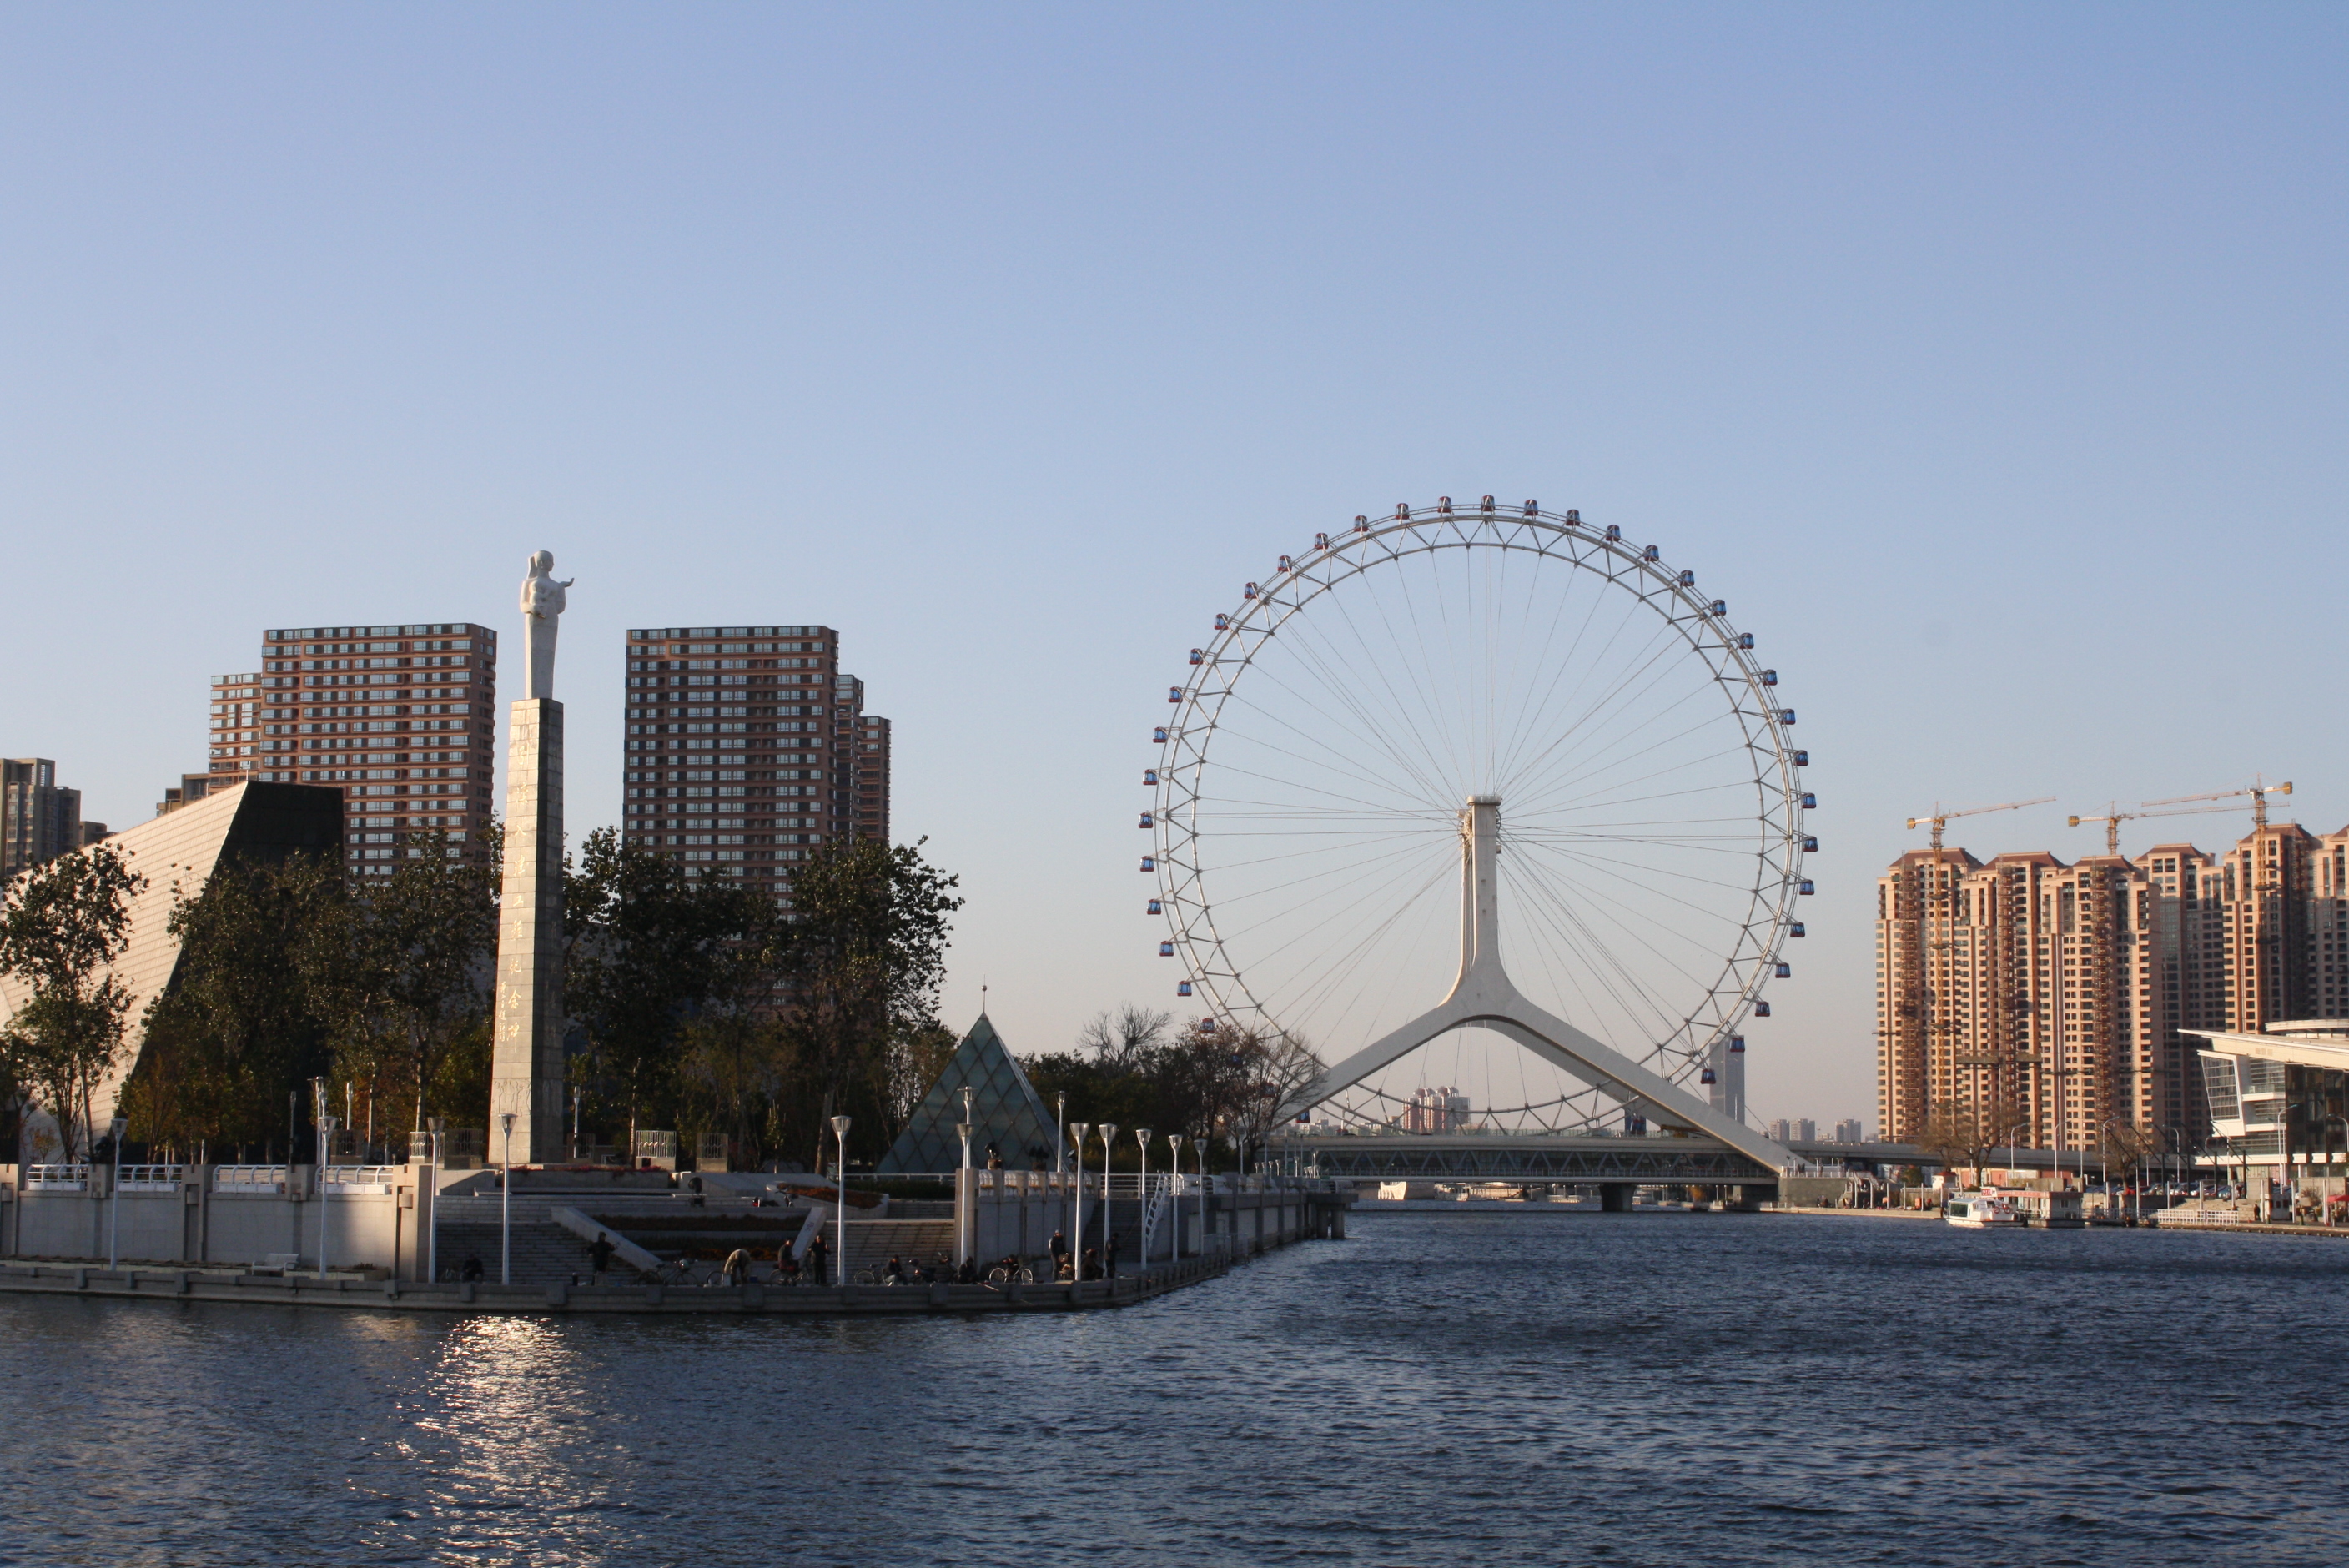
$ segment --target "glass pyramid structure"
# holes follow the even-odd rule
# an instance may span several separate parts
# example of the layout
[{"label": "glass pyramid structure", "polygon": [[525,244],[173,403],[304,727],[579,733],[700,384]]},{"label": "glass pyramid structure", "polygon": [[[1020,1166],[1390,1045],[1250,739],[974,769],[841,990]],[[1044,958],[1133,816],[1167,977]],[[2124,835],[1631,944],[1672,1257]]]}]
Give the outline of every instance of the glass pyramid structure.
[{"label": "glass pyramid structure", "polygon": [[1053,1119],[988,1016],[982,1014],[915,1109],[905,1128],[877,1167],[876,1174],[950,1172],[961,1165],[962,1147],[957,1129],[964,1118],[963,1088],[975,1089],[971,1109],[973,1163],[984,1166],[988,1145],[996,1146],[1007,1169],[1028,1170],[1040,1158],[1049,1169],[1056,1141]]}]

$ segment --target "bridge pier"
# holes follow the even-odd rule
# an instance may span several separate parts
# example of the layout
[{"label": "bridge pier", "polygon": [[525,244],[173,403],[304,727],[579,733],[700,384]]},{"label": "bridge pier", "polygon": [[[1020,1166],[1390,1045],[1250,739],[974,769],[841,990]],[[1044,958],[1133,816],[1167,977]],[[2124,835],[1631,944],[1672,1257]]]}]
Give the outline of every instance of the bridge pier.
[{"label": "bridge pier", "polygon": [[1631,1185],[1618,1182],[1601,1183],[1599,1189],[1602,1212],[1619,1213],[1632,1212],[1636,1188]]}]

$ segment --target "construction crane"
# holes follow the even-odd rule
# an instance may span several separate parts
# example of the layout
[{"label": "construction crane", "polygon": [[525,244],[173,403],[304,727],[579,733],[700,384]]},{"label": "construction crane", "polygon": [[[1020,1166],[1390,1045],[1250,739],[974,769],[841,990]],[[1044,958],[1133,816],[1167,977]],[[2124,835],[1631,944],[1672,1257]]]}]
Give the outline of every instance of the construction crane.
[{"label": "construction crane", "polygon": [[1909,818],[1905,825],[1912,830],[1921,823],[1930,825],[1930,848],[1939,851],[1943,846],[1943,833],[1947,822],[1955,818],[2017,809],[2028,806],[2052,802],[2055,797],[2043,797],[2034,799],[1949,811],[1943,811],[1938,803],[1930,816]]},{"label": "construction crane", "polygon": [[2228,790],[2142,802],[2147,808],[2226,799],[2249,795],[2252,801],[2255,829],[2267,826],[2267,798],[2269,794],[2292,795],[2293,786],[2289,780],[2271,787],[2257,775],[2252,785]]},{"label": "construction crane", "polygon": [[2222,813],[2242,809],[2239,806],[2219,806],[2189,807],[2168,810],[2136,810],[2120,813],[2115,806],[2109,806],[2107,814],[2097,816],[2069,816],[2066,824],[2075,827],[2089,823],[2105,824],[2107,843],[2106,855],[2119,855],[2118,838],[2120,824],[2127,820],[2183,815]]}]

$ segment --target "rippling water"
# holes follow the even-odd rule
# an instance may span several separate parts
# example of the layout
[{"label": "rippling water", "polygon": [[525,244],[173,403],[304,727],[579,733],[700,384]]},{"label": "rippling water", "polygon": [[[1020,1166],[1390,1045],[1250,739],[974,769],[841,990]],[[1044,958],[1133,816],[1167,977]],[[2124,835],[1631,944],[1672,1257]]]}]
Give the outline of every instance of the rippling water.
[{"label": "rippling water", "polygon": [[0,1298],[12,1450],[0,1472],[0,1561],[88,1563],[1021,1563],[1092,1559],[1206,1563],[1455,1563],[2333,1564],[2349,1557],[2339,1460],[2349,1449],[2348,1243],[2141,1233],[1982,1233],[1904,1222],[1775,1216],[1578,1215],[1358,1217],[1352,1241],[1294,1247],[1206,1285],[1120,1314],[895,1322],[474,1320],[277,1308]]}]

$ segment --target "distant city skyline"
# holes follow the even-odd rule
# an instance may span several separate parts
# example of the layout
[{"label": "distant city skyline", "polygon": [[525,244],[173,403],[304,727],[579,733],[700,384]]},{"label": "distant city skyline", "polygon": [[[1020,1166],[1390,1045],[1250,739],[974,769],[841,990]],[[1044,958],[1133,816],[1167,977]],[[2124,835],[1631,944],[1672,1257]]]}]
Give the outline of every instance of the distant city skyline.
[{"label": "distant city skyline", "polygon": [[[0,687],[0,752],[51,758],[93,819],[134,823],[208,751],[210,677],[255,669],[257,628],[448,615],[515,634],[512,583],[533,548],[563,562],[572,835],[622,823],[625,633],[685,607],[720,624],[792,614],[843,629],[843,657],[895,723],[890,831],[963,879],[944,1011],[959,1031],[979,1006],[1025,1051],[1062,1048],[1101,1007],[1172,1000],[1133,873],[1135,790],[1156,708],[1213,616],[1317,531],[1444,494],[1532,496],[1662,544],[1762,634],[1803,722],[1820,840],[1802,964],[1745,1037],[1754,1119],[1874,1104],[1873,882],[1930,806],[2056,796],[1999,830],[2075,860],[2101,842],[2064,815],[2274,776],[2299,781],[2292,813],[2321,832],[2349,821],[2349,738],[2302,689],[2324,665],[2323,592],[2343,569],[2349,302],[2340,288],[2349,18],[2337,8],[1727,10],[1304,8],[1250,11],[471,13],[159,11],[127,27],[69,7],[14,13],[0,61],[0,178],[13,222],[0,259],[12,675]],[[1469,82],[1508,111],[1453,112],[1429,95]],[[2126,856],[2176,836],[2127,823]]]}]

